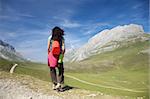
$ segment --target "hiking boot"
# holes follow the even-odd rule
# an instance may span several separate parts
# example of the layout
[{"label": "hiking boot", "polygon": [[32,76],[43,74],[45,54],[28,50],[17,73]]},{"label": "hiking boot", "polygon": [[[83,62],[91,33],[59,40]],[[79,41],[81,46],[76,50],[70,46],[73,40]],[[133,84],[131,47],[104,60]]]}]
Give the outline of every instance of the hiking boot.
[{"label": "hiking boot", "polygon": [[59,92],[64,92],[65,90],[64,89],[60,87],[61,88],[56,89],[58,93]]},{"label": "hiking boot", "polygon": [[54,90],[58,89],[56,88],[56,84],[53,84],[52,87],[53,91]]},{"label": "hiking boot", "polygon": [[57,89],[61,88],[61,84],[60,83],[56,83],[58,84],[54,87]]}]

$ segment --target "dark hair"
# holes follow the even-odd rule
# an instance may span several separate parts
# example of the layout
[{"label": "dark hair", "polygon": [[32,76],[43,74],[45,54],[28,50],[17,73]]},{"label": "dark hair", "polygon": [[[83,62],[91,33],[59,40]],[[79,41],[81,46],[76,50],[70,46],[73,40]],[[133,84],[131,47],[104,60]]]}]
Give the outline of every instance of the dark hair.
[{"label": "dark hair", "polygon": [[63,30],[57,26],[53,28],[52,31],[52,35],[51,40],[55,40],[60,41],[61,40],[63,35],[64,35],[64,30]]}]

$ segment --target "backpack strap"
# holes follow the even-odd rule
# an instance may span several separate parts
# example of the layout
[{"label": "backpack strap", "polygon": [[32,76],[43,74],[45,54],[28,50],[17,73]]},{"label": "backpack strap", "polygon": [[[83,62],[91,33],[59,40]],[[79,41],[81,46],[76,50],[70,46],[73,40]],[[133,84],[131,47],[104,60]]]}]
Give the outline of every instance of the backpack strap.
[{"label": "backpack strap", "polygon": [[[61,38],[63,39],[59,42],[60,44],[60,49],[62,53],[62,45],[64,42],[64,38]],[[50,39],[50,50],[52,50],[52,44],[54,40]]]},{"label": "backpack strap", "polygon": [[50,52],[52,50],[52,46],[53,40],[50,39]]}]

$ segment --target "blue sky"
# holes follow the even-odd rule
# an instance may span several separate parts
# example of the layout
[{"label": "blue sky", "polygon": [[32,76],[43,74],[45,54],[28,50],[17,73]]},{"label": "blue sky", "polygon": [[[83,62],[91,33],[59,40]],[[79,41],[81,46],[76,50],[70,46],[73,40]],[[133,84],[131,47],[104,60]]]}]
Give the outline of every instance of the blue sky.
[{"label": "blue sky", "polygon": [[27,58],[35,61],[46,62],[47,58],[47,39],[51,32],[51,29],[55,26],[59,26],[64,29],[66,35],[65,36],[66,44],[67,48],[76,48],[82,45],[87,42],[89,38],[96,34],[98,32],[104,29],[110,29],[116,26],[121,25],[130,24],[132,23],[142,25],[145,31],[145,32],[149,32],[148,27],[148,16],[149,0],[0,0],[0,39],[1,39],[9,43],[15,47],[17,51],[18,51]]}]

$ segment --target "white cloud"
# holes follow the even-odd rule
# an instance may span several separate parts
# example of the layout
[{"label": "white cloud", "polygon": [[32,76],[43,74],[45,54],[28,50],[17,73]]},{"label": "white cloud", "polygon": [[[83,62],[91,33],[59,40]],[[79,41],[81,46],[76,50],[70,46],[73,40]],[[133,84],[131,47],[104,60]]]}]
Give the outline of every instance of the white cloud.
[{"label": "white cloud", "polygon": [[[32,15],[27,13],[19,12],[13,8],[7,5],[4,5],[6,6],[2,9],[1,7],[0,11],[2,12],[0,15],[0,19],[4,20],[15,21],[20,20],[26,17],[28,18],[32,18],[36,17]],[[3,12],[4,12],[4,13],[3,14]]]},{"label": "white cloud", "polygon": [[125,14],[121,14],[116,17],[118,18],[123,18],[127,16]]},{"label": "white cloud", "polygon": [[10,32],[5,35],[10,36],[8,37],[12,38],[16,37],[16,33],[12,32]]},{"label": "white cloud", "polygon": [[70,33],[66,33],[69,35],[65,35],[64,39],[65,38],[66,49],[68,50],[69,49],[74,49],[78,48],[83,45],[85,44],[86,40],[87,40],[85,36],[79,36],[73,33],[68,34]]},{"label": "white cloud", "polygon": [[22,55],[28,59],[34,60],[35,61],[46,62],[47,61],[46,57],[47,59],[47,38],[43,39],[42,38],[40,39],[32,39],[34,40],[30,39],[32,40],[27,40],[17,43],[16,48],[17,46],[17,51],[19,51]]},{"label": "white cloud", "polygon": [[82,34],[87,35],[93,34],[92,33],[96,30],[93,29],[86,31]]},{"label": "white cloud", "polygon": [[[79,23],[74,20],[70,20],[70,16],[74,13],[73,10],[70,10],[63,12],[67,14],[66,15],[62,17],[58,16],[54,16],[53,19],[53,20],[58,22],[59,25],[65,28],[74,28],[82,26],[83,25]],[[71,14],[68,14],[69,13]],[[67,15],[69,16],[66,16]]]},{"label": "white cloud", "polygon": [[45,50],[38,48],[39,49],[35,48],[29,48],[27,49],[18,49],[18,53],[19,52],[27,59],[29,59],[33,61],[46,62],[47,60],[47,54],[46,50]]},{"label": "white cloud", "polygon": [[34,18],[36,17],[30,14],[24,13],[18,13],[17,15],[21,17],[26,17],[30,18]]},{"label": "white cloud", "polygon": [[80,27],[82,25],[76,22],[71,21],[66,19],[64,19],[63,22],[59,23],[62,24],[60,25],[67,28],[71,28]]},{"label": "white cloud", "polygon": [[14,15],[0,15],[0,20],[7,20],[12,21],[16,21],[21,19],[21,17]]},{"label": "white cloud", "polygon": [[139,3],[137,4],[132,7],[133,9],[137,9],[143,5],[143,3]]},{"label": "white cloud", "polygon": [[23,28],[18,28],[18,29],[12,32],[11,30],[4,30],[6,31],[0,30],[0,36],[1,34],[0,38],[11,39],[22,39],[20,38],[25,39],[27,39],[32,36],[32,37],[37,38],[41,38],[39,37],[43,38],[46,37],[50,35],[50,31],[49,33],[50,30],[48,28],[39,30],[27,30]]},{"label": "white cloud", "polygon": [[111,24],[104,22],[100,22],[102,23],[96,23],[85,25],[82,32],[83,32],[83,35],[87,36],[94,33],[96,30],[96,28],[104,26],[109,26]]},{"label": "white cloud", "polygon": [[7,19],[12,18],[10,16],[6,15],[0,15],[0,19]]},{"label": "white cloud", "polygon": [[4,33],[4,31],[0,31],[0,36],[1,34],[0,39],[5,39],[6,40],[11,38],[12,39],[17,37],[17,33],[9,31],[5,31]]},{"label": "white cloud", "polygon": [[47,41],[49,34],[49,33],[48,29],[38,30],[29,30],[19,29],[14,32],[6,31],[8,32],[4,31],[6,32],[2,31],[0,31],[0,36],[1,34],[0,39],[1,39],[11,44],[15,47],[17,51],[21,53],[25,58],[30,59],[36,61],[45,62],[47,61],[46,57],[47,59]]},{"label": "white cloud", "polygon": [[82,38],[79,39],[75,39],[69,40],[66,42],[66,48],[69,49],[73,49],[77,48],[82,45],[81,41],[82,43]]}]

